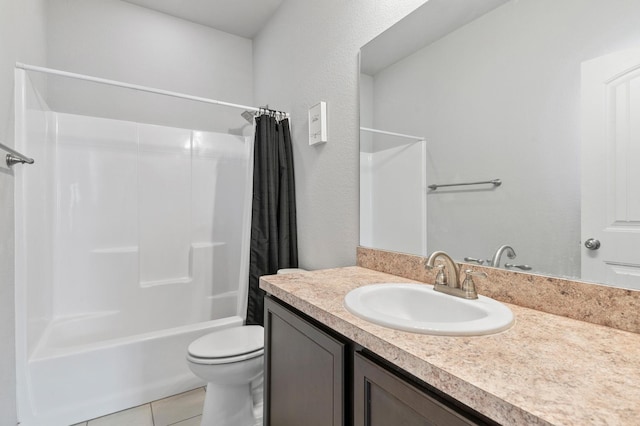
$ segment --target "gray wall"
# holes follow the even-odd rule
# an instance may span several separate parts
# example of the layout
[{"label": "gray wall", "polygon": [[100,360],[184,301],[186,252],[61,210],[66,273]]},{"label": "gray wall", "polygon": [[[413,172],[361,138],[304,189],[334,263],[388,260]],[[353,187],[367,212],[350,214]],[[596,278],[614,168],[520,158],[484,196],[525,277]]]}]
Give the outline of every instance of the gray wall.
[{"label": "gray wall", "polygon": [[[13,146],[14,108],[13,95],[14,66],[16,61],[40,63],[45,61],[45,0],[0,0],[0,142]],[[0,162],[0,345],[2,352],[0,359],[0,426],[16,425],[14,342],[14,285],[13,198],[14,179],[13,172],[6,167],[4,162]]]},{"label": "gray wall", "polygon": [[[203,97],[249,105],[253,104],[253,88],[252,41],[247,39],[117,0],[49,0],[47,17],[48,67]],[[178,127],[223,132],[247,123],[241,118],[239,110],[117,88],[55,77],[49,79],[47,101],[53,110]]]},{"label": "gray wall", "polygon": [[[349,0],[333,0],[313,1],[285,0],[267,26],[254,40],[255,98],[258,103],[268,103],[274,108],[292,113],[292,133],[296,174],[300,261],[301,267],[315,269],[355,264],[355,251],[358,244],[359,189],[358,185],[359,159],[358,53],[360,47],[421,4],[425,0]],[[328,143],[308,146],[307,109],[322,100],[328,102]]]}]

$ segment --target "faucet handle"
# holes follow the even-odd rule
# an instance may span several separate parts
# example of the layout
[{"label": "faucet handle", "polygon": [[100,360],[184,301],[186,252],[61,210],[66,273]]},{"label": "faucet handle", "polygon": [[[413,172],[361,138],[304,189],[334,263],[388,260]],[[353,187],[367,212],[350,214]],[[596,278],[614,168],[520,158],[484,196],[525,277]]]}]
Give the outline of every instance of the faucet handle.
[{"label": "faucet handle", "polygon": [[464,271],[467,276],[478,276],[485,277],[485,279],[488,275],[484,272],[479,271],[475,271],[471,269],[468,269]]},{"label": "faucet handle", "polygon": [[473,279],[473,275],[474,276],[488,277],[486,273],[478,271],[474,271],[470,269],[465,270],[466,275],[461,288],[466,294],[465,297],[468,299],[477,299],[477,293]]},{"label": "faucet handle", "polygon": [[528,265],[525,264],[519,265],[507,263],[503,266],[507,269],[514,268],[516,268],[527,271],[532,269],[532,267]]},{"label": "faucet handle", "polygon": [[437,272],[435,280],[435,285],[447,285],[447,278],[445,272],[445,265],[441,264],[439,264],[434,267],[435,269],[436,267],[437,271]]},{"label": "faucet handle", "polygon": [[474,262],[480,265],[482,265],[486,262],[487,262],[486,260],[473,258],[471,257],[466,257],[465,256],[464,261],[469,262]]}]

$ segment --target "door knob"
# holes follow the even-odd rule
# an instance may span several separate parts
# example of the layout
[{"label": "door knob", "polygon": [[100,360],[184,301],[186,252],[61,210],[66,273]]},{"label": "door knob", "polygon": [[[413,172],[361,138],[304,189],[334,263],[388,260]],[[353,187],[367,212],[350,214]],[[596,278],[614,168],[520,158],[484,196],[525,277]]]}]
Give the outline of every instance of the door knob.
[{"label": "door knob", "polygon": [[592,250],[597,250],[599,249],[601,244],[600,241],[593,238],[589,238],[589,239],[585,241],[584,245],[587,249]]}]

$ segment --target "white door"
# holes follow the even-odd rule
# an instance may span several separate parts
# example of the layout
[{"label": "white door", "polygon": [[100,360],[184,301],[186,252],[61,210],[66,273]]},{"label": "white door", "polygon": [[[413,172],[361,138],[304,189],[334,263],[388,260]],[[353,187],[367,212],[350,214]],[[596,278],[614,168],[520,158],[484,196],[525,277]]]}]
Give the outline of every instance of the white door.
[{"label": "white door", "polygon": [[604,56],[582,63],[582,239],[581,244],[582,279],[630,288],[640,289],[640,48]]}]

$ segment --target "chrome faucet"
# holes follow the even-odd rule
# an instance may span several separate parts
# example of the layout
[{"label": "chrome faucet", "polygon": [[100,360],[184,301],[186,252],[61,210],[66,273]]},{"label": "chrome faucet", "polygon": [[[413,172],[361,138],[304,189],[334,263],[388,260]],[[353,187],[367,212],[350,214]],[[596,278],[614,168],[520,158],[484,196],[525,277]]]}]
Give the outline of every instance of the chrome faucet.
[{"label": "chrome faucet", "polygon": [[502,254],[506,252],[508,258],[513,260],[516,256],[516,254],[514,250],[511,246],[507,245],[503,245],[497,250],[492,259],[489,265],[489,266],[496,267],[500,267],[500,262]]},{"label": "chrome faucet", "polygon": [[[442,292],[451,295],[468,299],[477,299],[478,297],[472,278],[473,275],[486,276],[484,272],[475,272],[471,270],[465,270],[466,275],[463,285],[460,284],[460,270],[456,262],[446,253],[442,251],[436,251],[430,255],[425,264],[426,269],[440,268],[434,286],[434,290]],[[436,265],[435,263],[437,258],[443,258],[445,265]],[[446,275],[443,274],[446,270]]]},{"label": "chrome faucet", "polygon": [[459,269],[458,265],[455,262],[446,252],[442,251],[435,251],[430,255],[425,265],[427,269],[431,269],[435,267],[435,262],[437,258],[442,257],[445,263],[445,269],[447,273],[446,285],[453,288],[457,288],[460,286]]}]

